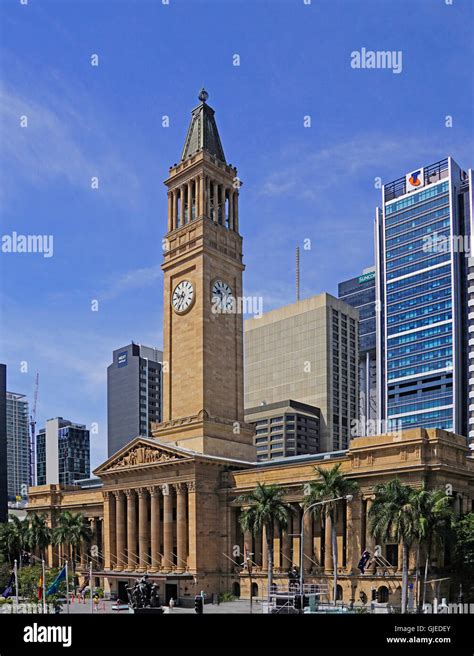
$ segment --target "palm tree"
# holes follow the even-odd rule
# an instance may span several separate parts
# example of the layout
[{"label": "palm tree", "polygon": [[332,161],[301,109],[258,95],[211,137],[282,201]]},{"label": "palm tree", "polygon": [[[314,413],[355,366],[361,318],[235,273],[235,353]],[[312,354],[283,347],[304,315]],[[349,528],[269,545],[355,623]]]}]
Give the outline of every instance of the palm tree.
[{"label": "palm tree", "polygon": [[428,490],[424,483],[421,488],[413,491],[413,504],[415,507],[418,525],[417,528],[417,539],[420,546],[424,543],[426,546],[423,584],[422,607],[424,606],[426,599],[427,582],[430,557],[433,544],[443,538],[447,529],[451,524],[453,513],[451,506],[452,498],[441,489]]},{"label": "palm tree", "polygon": [[0,540],[1,544],[1,548],[4,554],[8,559],[11,565],[16,558],[20,568],[22,564],[22,555],[24,550],[28,548],[29,544],[28,536],[29,532],[29,520],[21,520],[15,515],[9,515],[9,521],[3,524],[1,528]]},{"label": "palm tree", "polygon": [[75,577],[75,569],[76,555],[82,541],[90,541],[91,537],[91,532],[89,527],[86,522],[84,515],[80,513],[74,514],[69,511],[64,511],[59,516],[57,525],[53,530],[52,535],[53,543],[59,546],[66,547],[67,553],[71,558],[73,575]]},{"label": "palm tree", "polygon": [[417,505],[413,495],[413,488],[401,483],[397,478],[385,484],[380,484],[374,487],[375,499],[369,512],[371,519],[371,532],[376,539],[384,542],[395,540],[402,545],[402,579],[401,612],[405,614],[407,606],[408,578],[408,558],[410,546],[417,537],[418,518]]},{"label": "palm tree", "polygon": [[52,533],[50,528],[47,523],[46,515],[42,514],[35,514],[31,515],[29,531],[29,545],[31,549],[38,551],[41,559],[44,560],[45,556],[45,551],[51,543],[52,537]]},{"label": "palm tree", "polygon": [[250,531],[255,536],[264,530],[266,539],[268,554],[268,594],[270,595],[273,584],[273,548],[274,530],[276,526],[286,529],[291,509],[289,504],[283,501],[284,489],[274,484],[269,485],[258,483],[256,488],[250,493],[241,495],[236,499],[237,503],[247,506],[242,512],[239,519],[241,527],[244,532]]},{"label": "palm tree", "polygon": [[[338,502],[333,500],[353,494],[357,491],[359,486],[356,482],[346,478],[340,471],[340,464],[336,464],[330,469],[319,467],[314,468],[321,478],[309,484],[309,494],[306,495],[304,504],[307,509],[314,504],[321,504],[309,511],[314,515],[324,516],[330,525],[331,529],[331,538],[333,565],[333,601],[336,605],[337,595],[337,578],[338,556],[336,527]],[[303,567],[303,563],[300,563],[300,567]]]},{"label": "palm tree", "polygon": [[19,541],[19,536],[13,523],[8,521],[1,525],[0,530],[0,543],[2,552],[12,566],[14,558],[18,558],[21,548]]}]

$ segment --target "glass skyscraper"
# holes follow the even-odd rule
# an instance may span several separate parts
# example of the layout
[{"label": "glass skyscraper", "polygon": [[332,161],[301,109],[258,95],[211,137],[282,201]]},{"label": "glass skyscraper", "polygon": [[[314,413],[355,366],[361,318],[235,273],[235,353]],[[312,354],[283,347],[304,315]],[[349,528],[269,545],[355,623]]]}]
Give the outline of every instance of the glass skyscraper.
[{"label": "glass skyscraper", "polygon": [[113,361],[107,370],[108,447],[108,456],[114,454],[131,440],[139,435],[151,437],[151,424],[161,422],[162,412],[162,350],[133,343],[113,351]]},{"label": "glass skyscraper", "polygon": [[29,427],[29,406],[25,395],[11,392],[6,392],[7,443],[7,468],[8,496],[9,500],[14,501],[27,496],[27,490],[30,483],[30,450]]},{"label": "glass skyscraper", "polygon": [[37,468],[37,485],[57,484],[72,485],[75,481],[90,477],[90,434],[85,425],[74,423],[59,417],[45,421],[47,426],[39,431],[36,440]]},{"label": "glass skyscraper", "polygon": [[365,269],[361,275],[338,284],[338,297],[359,311],[359,362],[358,371],[359,393],[359,419],[365,426],[367,421],[375,420],[377,416],[376,362],[376,280],[375,267]]},{"label": "glass skyscraper", "polygon": [[[438,427],[467,436],[468,392],[468,308],[467,286],[468,255],[465,251],[466,241],[472,234],[472,188],[469,183],[469,176],[449,157],[432,165],[414,170],[383,187],[383,204],[376,217],[377,307],[381,310],[377,314],[377,368],[379,417],[390,421],[404,429],[415,427]],[[461,247],[459,237],[464,238]]]}]

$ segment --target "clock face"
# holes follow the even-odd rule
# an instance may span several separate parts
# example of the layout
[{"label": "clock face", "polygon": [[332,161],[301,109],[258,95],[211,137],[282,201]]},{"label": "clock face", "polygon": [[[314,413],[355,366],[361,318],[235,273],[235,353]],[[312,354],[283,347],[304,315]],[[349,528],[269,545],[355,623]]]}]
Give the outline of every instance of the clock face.
[{"label": "clock face", "polygon": [[174,289],[172,297],[172,304],[175,311],[179,314],[183,314],[191,308],[194,300],[194,289],[192,283],[187,280],[182,280]]},{"label": "clock face", "polygon": [[222,311],[231,311],[234,301],[231,287],[226,283],[221,280],[215,280],[212,286],[212,302],[215,307]]}]

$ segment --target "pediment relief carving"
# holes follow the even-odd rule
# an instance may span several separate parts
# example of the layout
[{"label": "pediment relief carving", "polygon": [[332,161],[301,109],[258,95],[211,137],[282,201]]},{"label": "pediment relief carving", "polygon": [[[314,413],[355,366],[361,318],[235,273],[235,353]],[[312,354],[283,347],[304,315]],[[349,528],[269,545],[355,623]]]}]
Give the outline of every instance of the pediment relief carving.
[{"label": "pediment relief carving", "polygon": [[148,445],[139,445],[132,448],[109,465],[105,471],[121,470],[137,466],[164,463],[182,460],[182,456]]}]

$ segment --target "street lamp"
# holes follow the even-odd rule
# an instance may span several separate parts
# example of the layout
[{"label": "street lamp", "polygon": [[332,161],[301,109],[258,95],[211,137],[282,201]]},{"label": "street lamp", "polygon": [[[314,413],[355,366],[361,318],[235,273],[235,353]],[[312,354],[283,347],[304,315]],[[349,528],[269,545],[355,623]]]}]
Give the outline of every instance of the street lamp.
[{"label": "street lamp", "polygon": [[[304,595],[303,591],[304,579],[304,521],[306,513],[311,510],[317,506],[322,505],[344,499],[348,502],[352,501],[353,495],[349,494],[342,496],[317,502],[316,502],[307,507],[303,511],[301,520],[300,543],[300,593],[302,601],[301,606],[303,611],[303,605]],[[336,563],[333,563],[334,568]]]}]

